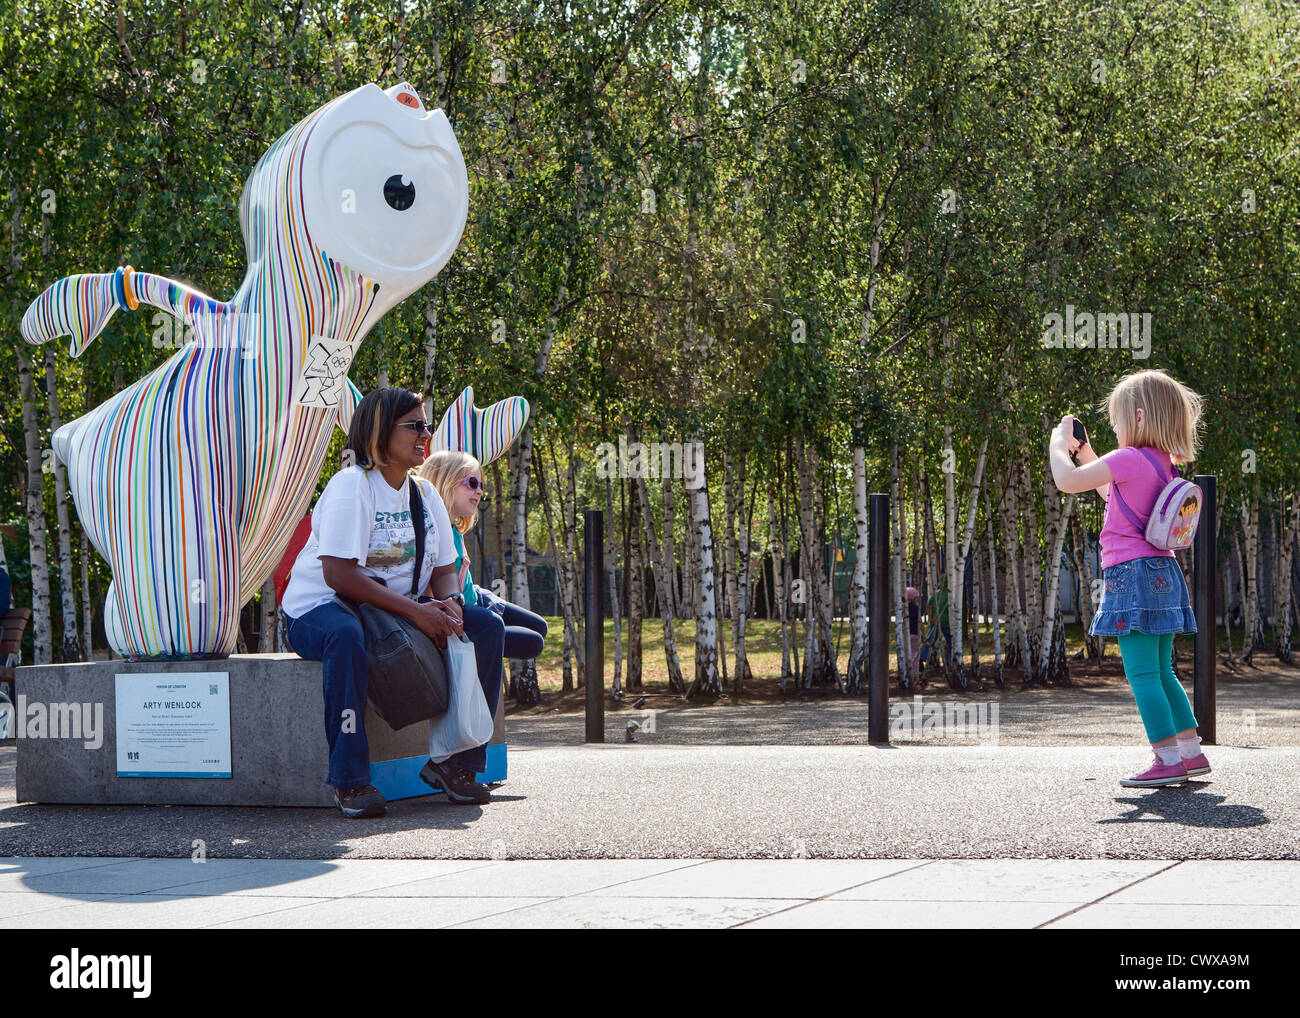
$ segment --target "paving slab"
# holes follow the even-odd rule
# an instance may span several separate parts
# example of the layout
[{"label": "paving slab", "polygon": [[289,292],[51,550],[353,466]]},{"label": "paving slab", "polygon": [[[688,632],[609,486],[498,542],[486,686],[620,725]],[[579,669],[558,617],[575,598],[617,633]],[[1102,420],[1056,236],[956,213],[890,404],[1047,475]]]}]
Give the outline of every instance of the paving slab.
[{"label": "paving slab", "polygon": [[697,865],[678,869],[586,893],[591,896],[699,898],[819,898],[847,888],[854,888],[915,867],[917,863],[905,860],[714,860]]},{"label": "paving slab", "polygon": [[940,860],[833,894],[832,899],[962,902],[1086,902],[1110,895],[1172,867],[1175,863],[1150,861],[1019,859],[1013,867],[1000,860]]},{"label": "paving slab", "polygon": [[80,904],[111,900],[119,896],[108,894],[79,894],[75,899],[54,894],[32,891],[6,893],[0,896],[0,920],[7,920],[5,926],[25,926],[24,918],[34,913],[70,907]]},{"label": "paving slab", "polygon": [[392,894],[395,888],[423,879],[436,882],[460,871],[484,867],[484,862],[472,860],[385,860],[344,859],[325,862],[309,862],[301,860],[220,860],[226,864],[209,879],[187,884],[178,890],[190,896],[229,894],[255,896],[330,898],[369,893]]},{"label": "paving slab", "polygon": [[389,885],[378,891],[359,891],[360,896],[408,897],[563,896],[588,892],[612,893],[622,886],[653,874],[698,866],[699,861],[663,860],[540,860],[491,863],[448,874],[438,874],[405,883]]},{"label": "paving slab", "polygon": [[1069,903],[1015,902],[880,901],[832,899],[811,902],[743,924],[741,929],[1033,929],[1086,902]]},{"label": "paving slab", "polygon": [[[215,877],[223,869],[237,868],[238,863],[230,860],[215,860],[197,865],[192,859],[128,859],[109,861],[104,865],[88,866],[44,872],[28,873],[22,864],[0,859],[8,864],[0,874],[0,891],[34,891],[71,895],[83,892],[123,895],[165,891]],[[320,870],[322,863],[294,862],[300,870],[312,867]]]},{"label": "paving slab", "polygon": [[25,915],[14,921],[14,925],[29,929],[192,929],[238,918],[245,918],[295,907],[304,899],[238,896],[234,895],[202,897],[162,895],[123,896]]},{"label": "paving slab", "polygon": [[[124,885],[153,886],[176,881],[180,859],[93,860],[64,874],[84,878],[60,890],[19,888],[0,894],[0,918],[10,928],[184,928],[214,926],[292,929],[327,928],[435,928],[469,926],[561,928],[595,927],[952,928],[1295,928],[1299,923],[1300,861],[1185,862],[1173,859],[1141,861],[1022,859],[990,860],[519,860],[511,861],[345,860],[323,864],[299,860],[230,860],[204,864],[222,875],[162,892],[108,893]],[[56,881],[56,872],[31,877],[32,884]],[[42,860],[18,860],[39,874]]]},{"label": "paving slab", "polygon": [[269,929],[425,929],[441,928],[511,912],[551,900],[543,896],[475,898],[461,897],[440,898],[430,897],[361,897],[357,896],[303,904],[297,907],[214,924],[212,928]]},{"label": "paving slab", "polygon": [[458,924],[456,929],[477,928],[589,928],[642,929],[727,928],[799,903],[797,899],[689,898],[639,898],[582,896],[565,898],[496,914],[486,918]]},{"label": "paving slab", "polygon": [[1196,860],[1187,862],[1119,891],[1107,900],[1113,904],[1161,904],[1187,906],[1234,905],[1288,906],[1300,908],[1300,867],[1286,862],[1257,861],[1253,862]]}]

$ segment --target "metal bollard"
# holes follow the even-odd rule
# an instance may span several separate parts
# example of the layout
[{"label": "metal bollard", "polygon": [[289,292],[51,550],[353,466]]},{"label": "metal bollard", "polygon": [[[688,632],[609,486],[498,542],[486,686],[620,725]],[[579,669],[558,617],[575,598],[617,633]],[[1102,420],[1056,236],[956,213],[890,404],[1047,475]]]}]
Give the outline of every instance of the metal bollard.
[{"label": "metal bollard", "polygon": [[875,492],[870,496],[869,519],[869,611],[869,696],[868,717],[869,743],[889,743],[888,669],[889,652],[888,639],[890,610],[889,601],[890,574],[889,565],[889,539],[890,495]]},{"label": "metal bollard", "polygon": [[584,573],[585,595],[585,660],[586,708],[585,743],[604,743],[604,698],[603,575],[603,511],[587,509],[584,513]]},{"label": "metal bollard", "polygon": [[1194,648],[1194,690],[1193,709],[1202,743],[1206,745],[1217,744],[1216,717],[1217,606],[1216,590],[1217,568],[1216,526],[1217,504],[1216,477],[1212,475],[1195,475],[1195,481],[1205,496],[1193,550],[1193,608],[1197,625]]}]

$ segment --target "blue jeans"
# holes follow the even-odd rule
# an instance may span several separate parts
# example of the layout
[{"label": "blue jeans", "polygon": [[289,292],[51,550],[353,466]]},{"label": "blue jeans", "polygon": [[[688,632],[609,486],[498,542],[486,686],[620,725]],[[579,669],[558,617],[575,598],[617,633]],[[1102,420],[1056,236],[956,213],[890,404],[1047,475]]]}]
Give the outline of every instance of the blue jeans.
[{"label": "blue jeans", "polygon": [[498,612],[505,625],[505,658],[512,660],[530,660],[540,655],[548,629],[546,621],[540,616],[513,603],[498,597],[481,587],[474,585],[479,605]]},{"label": "blue jeans", "polygon": [[[503,673],[504,641],[505,626],[500,615],[480,605],[467,605],[464,609],[464,633],[474,646],[478,675],[490,712],[495,716],[500,699]],[[486,768],[486,745],[456,753],[445,762],[478,774]]]},{"label": "blue jeans", "polygon": [[505,625],[505,657],[511,660],[529,660],[535,658],[541,654],[548,628],[544,618],[511,602],[499,601],[502,608],[502,619]]},{"label": "blue jeans", "polygon": [[[338,788],[360,787],[370,784],[369,754],[364,722],[367,703],[368,663],[361,624],[352,613],[336,602],[332,601],[313,609],[297,619],[285,615],[286,631],[290,646],[301,658],[323,662],[324,721],[329,749],[328,785]],[[351,711],[350,723],[344,726],[346,711]]]}]

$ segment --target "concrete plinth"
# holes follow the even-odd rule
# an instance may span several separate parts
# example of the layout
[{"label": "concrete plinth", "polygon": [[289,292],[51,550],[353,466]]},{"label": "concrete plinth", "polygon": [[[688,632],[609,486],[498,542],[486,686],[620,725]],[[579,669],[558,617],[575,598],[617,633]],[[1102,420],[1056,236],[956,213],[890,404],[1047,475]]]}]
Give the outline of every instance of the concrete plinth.
[{"label": "concrete plinth", "polygon": [[[17,739],[16,788],[18,800],[45,803],[264,806],[333,806],[331,791],[325,783],[328,761],[320,662],[305,661],[293,654],[256,654],[204,661],[108,661],[18,668],[15,689],[30,704],[90,703],[103,705],[103,736],[101,745],[89,749],[82,738],[21,738]],[[227,672],[230,678],[231,778],[149,777],[118,778],[116,752],[115,675],[145,672]],[[428,725],[419,722],[394,733],[368,706],[364,721],[370,750],[372,783],[389,800],[432,793],[417,775],[427,758]],[[496,729],[488,749],[488,764],[479,781],[502,781],[506,776],[503,711],[498,703]]]}]

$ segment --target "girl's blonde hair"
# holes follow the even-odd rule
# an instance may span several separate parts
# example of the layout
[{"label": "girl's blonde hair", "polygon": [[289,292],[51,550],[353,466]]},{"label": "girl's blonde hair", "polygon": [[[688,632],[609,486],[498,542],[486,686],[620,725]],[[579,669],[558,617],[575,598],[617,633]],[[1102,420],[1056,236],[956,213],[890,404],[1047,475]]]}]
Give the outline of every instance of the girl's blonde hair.
[{"label": "girl's blonde hair", "polygon": [[[1132,447],[1155,447],[1169,454],[1176,463],[1185,463],[1196,459],[1199,446],[1199,433],[1202,426],[1203,398],[1188,387],[1159,370],[1149,369],[1131,373],[1119,381],[1099,407],[1108,414],[1112,427],[1117,428],[1122,425]],[[1139,426],[1137,409],[1143,410],[1143,419]]]},{"label": "girl's blonde hair", "polygon": [[[482,476],[481,466],[475,457],[466,452],[450,450],[440,450],[434,452],[419,469],[418,474],[431,482],[443,500],[450,514],[456,487],[465,478],[472,475]],[[450,523],[463,534],[467,533],[476,525],[478,513],[469,516],[453,517]]]}]

